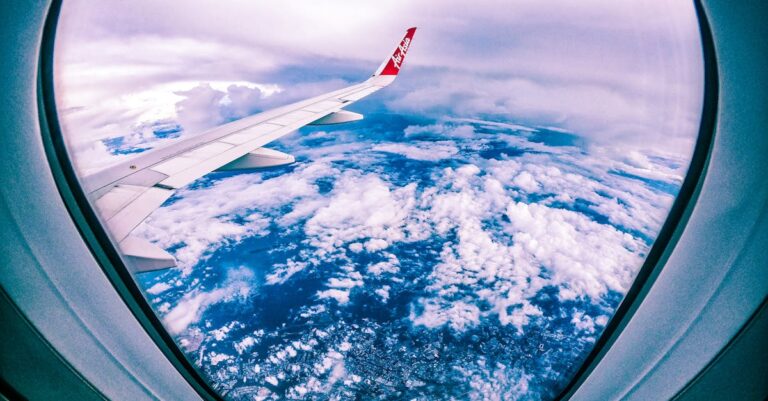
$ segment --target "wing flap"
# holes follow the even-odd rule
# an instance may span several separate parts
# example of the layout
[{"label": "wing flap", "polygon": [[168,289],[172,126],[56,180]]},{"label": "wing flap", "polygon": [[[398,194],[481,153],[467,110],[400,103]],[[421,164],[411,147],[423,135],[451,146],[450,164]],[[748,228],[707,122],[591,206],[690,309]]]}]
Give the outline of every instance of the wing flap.
[{"label": "wing flap", "polygon": [[338,124],[357,121],[361,120],[365,117],[361,114],[342,110],[341,111],[333,112],[310,123],[310,125],[325,125]]},{"label": "wing flap", "polygon": [[175,258],[166,251],[144,239],[133,236],[129,236],[119,243],[119,248],[128,261],[128,265],[134,273],[158,270],[176,266]]},{"label": "wing flap", "polygon": [[290,164],[295,162],[295,158],[288,154],[271,149],[261,147],[219,168],[215,171],[234,171],[256,169],[281,166]]},{"label": "wing flap", "polygon": [[103,218],[108,220],[112,217],[124,207],[139,196],[149,188],[144,186],[128,185],[119,185],[112,188],[112,189],[96,200],[95,205]]},{"label": "wing flap", "polygon": [[200,147],[167,160],[151,167],[150,169],[167,175],[172,176],[188,169],[192,168],[201,162],[217,156],[235,147],[234,145],[227,143],[217,141],[201,147]]},{"label": "wing flap", "polygon": [[106,220],[106,226],[115,240],[119,242],[126,238],[134,228],[151,214],[154,210],[158,208],[173,194],[173,190],[156,187],[150,187],[145,190],[113,215],[113,216]]}]

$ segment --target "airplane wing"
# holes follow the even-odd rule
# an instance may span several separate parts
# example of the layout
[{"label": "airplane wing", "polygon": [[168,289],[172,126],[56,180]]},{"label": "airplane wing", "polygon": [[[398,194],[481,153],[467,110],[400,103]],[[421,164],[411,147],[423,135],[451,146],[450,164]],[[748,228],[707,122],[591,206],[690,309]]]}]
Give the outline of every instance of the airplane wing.
[{"label": "airplane wing", "polygon": [[394,51],[370,78],[363,82],[325,94],[231,122],[192,137],[143,153],[137,157],[84,178],[83,184],[110,233],[134,271],[148,271],[176,266],[174,258],[161,248],[131,234],[133,230],[178,189],[213,171],[238,170],[285,165],[294,162],[293,156],[262,147],[304,126],[342,123],[363,119],[362,115],[342,109],[392,83],[398,74],[416,29],[410,27]]}]

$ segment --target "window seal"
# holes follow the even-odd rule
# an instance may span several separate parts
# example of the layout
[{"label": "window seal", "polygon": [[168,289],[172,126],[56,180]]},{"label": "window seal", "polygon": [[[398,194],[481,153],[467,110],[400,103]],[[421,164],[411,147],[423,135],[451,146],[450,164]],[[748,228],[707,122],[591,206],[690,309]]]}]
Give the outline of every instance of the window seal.
[{"label": "window seal", "polygon": [[37,97],[40,129],[45,152],[56,186],[79,233],[96,261],[129,310],[159,349],[180,374],[203,399],[209,401],[225,401],[222,397],[186,357],[150,306],[100,221],[81,186],[69,155],[58,118],[54,88],[54,50],[56,30],[63,0],[52,0],[46,18],[42,34],[38,68],[37,89]]},{"label": "window seal", "polygon": [[713,37],[709,22],[701,0],[693,0],[699,26],[704,72],[704,90],[698,136],[686,176],[661,229],[635,279],[603,331],[596,341],[595,345],[569,382],[553,400],[558,401],[570,399],[581,385],[597,366],[630,321],[664,267],[667,258],[676,244],[680,234],[684,230],[691,212],[697,201],[701,185],[704,180],[709,162],[715,134],[718,109],[719,89],[719,77]]},{"label": "window seal", "polygon": [[[52,0],[44,25],[39,63],[37,95],[43,144],[57,187],[71,217],[91,253],[125,304],[160,350],[204,400],[224,401],[222,397],[192,364],[177,345],[145,298],[100,221],[81,186],[66,147],[57,115],[53,78],[55,34],[63,0]],[[663,268],[665,258],[674,246],[681,230],[685,227],[690,209],[695,205],[700,184],[704,179],[713,143],[718,105],[719,84],[715,49],[709,23],[700,0],[694,0],[699,27],[704,65],[704,96],[698,136],[688,171],[670,211],[648,255],[629,289],[592,349],[568,383],[554,399],[559,400],[569,399],[599,363],[629,321]]]}]

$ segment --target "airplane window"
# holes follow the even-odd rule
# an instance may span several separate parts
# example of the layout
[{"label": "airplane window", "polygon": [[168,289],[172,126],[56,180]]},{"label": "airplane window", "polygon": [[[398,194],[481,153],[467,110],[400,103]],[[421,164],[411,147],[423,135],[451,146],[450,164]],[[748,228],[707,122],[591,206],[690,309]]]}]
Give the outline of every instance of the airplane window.
[{"label": "airplane window", "polygon": [[703,60],[693,2],[532,2],[528,1],[432,2],[163,2],[64,2],[56,34],[54,79],[59,122],[83,189],[152,309],[188,360],[225,400],[327,399],[468,400],[554,399],[568,385],[600,337],[647,257],[686,175],[698,133],[703,94]]}]

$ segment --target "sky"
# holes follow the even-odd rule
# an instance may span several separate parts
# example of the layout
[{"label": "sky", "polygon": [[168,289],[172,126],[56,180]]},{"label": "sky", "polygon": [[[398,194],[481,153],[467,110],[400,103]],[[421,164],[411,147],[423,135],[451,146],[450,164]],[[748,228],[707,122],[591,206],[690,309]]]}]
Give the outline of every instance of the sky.
[{"label": "sky", "polygon": [[224,2],[186,1],[90,2],[71,0],[64,4],[57,34],[55,79],[60,116],[77,164],[84,171],[93,171],[117,161],[100,140],[122,136],[127,143],[144,144],[158,142],[149,127],[161,121],[181,124],[187,136],[230,120],[366,79],[390,52],[408,26],[419,27],[403,73],[396,84],[378,94],[375,108],[389,112],[437,117],[475,118],[547,126],[577,132],[593,144],[623,152],[628,148],[671,154],[690,152],[698,125],[703,89],[702,61],[693,3],[675,1],[481,1],[468,4],[458,1],[424,2],[402,1],[372,2],[360,1]]}]

